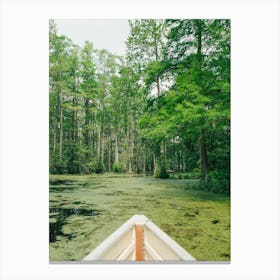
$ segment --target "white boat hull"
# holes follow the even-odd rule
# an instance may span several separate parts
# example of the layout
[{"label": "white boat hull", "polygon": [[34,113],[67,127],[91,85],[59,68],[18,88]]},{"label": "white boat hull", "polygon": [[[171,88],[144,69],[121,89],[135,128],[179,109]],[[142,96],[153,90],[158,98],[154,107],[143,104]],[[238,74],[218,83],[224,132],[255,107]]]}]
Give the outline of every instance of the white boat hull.
[{"label": "white boat hull", "polygon": [[142,261],[140,260],[147,261],[159,260],[166,261],[195,261],[195,259],[183,248],[147,218],[143,215],[135,215],[126,222],[108,237],[89,254],[82,260],[87,261]]}]

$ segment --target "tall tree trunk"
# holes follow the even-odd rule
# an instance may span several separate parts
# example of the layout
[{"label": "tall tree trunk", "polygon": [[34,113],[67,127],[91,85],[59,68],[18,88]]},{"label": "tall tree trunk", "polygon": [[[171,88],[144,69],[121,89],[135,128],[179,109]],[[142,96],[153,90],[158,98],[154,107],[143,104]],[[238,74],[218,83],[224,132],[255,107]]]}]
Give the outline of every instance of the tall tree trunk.
[{"label": "tall tree trunk", "polygon": [[[160,148],[159,165],[159,169],[161,169],[162,168],[164,164],[164,161],[163,140],[160,144]],[[159,43],[157,38],[155,36],[155,55],[156,61],[158,61],[160,60],[159,56],[158,43]],[[156,78],[157,96],[158,97],[160,97],[160,91],[161,93],[160,86],[160,79],[158,75]],[[154,153],[153,157],[154,165],[154,176],[156,176],[158,166],[157,161],[156,155]]]},{"label": "tall tree trunk", "polygon": [[111,142],[110,138],[110,134],[108,137],[108,170],[110,173],[111,169],[111,147],[110,140]]},{"label": "tall tree trunk", "polygon": [[85,124],[84,135],[84,142],[86,147],[88,148],[89,146],[89,98],[85,98],[84,100],[85,112],[85,119],[84,126]]},{"label": "tall tree trunk", "polygon": [[55,116],[54,125],[53,140],[53,153],[55,156],[56,148],[56,137],[57,125],[57,121]]},{"label": "tall tree trunk", "polygon": [[63,137],[63,110],[61,105],[60,107],[60,135],[59,150],[59,158],[61,162],[62,159],[62,153]]},{"label": "tall tree trunk", "polygon": [[[76,141],[77,136],[76,135],[76,131],[78,130],[77,125],[77,114],[75,109],[72,113],[72,119],[71,126],[72,126],[69,134],[70,148],[70,156],[68,166],[68,172],[71,172],[69,173],[74,174],[78,172],[78,168],[79,168],[75,162],[76,154],[76,149],[75,144],[77,144]],[[75,90],[73,93],[72,104],[74,108],[76,105],[76,99]]]},{"label": "tall tree trunk", "polygon": [[118,163],[119,161],[119,148],[118,144],[119,130],[119,126],[117,123],[115,130],[115,162]]},{"label": "tall tree trunk", "polygon": [[180,165],[181,167],[180,162],[180,151],[177,151],[177,166],[178,172],[181,172]]},{"label": "tall tree trunk", "polygon": [[97,145],[96,136],[96,130],[97,132],[96,123],[96,112],[93,112],[93,124],[92,128],[93,126],[92,135],[92,146],[95,151],[97,150],[97,148],[96,143]]},{"label": "tall tree trunk", "polygon": [[157,95],[159,98],[160,94],[160,81],[158,76],[156,80],[157,90]]},{"label": "tall tree trunk", "polygon": [[132,133],[130,130],[129,137],[129,173],[132,173],[133,172],[132,165],[133,154],[134,154],[133,152],[134,148],[133,137]]},{"label": "tall tree trunk", "polygon": [[160,145],[161,160],[161,165],[165,166],[163,165],[165,165],[166,156],[165,152],[166,148],[165,141],[162,141]]},{"label": "tall tree trunk", "polygon": [[201,182],[204,188],[207,188],[208,181],[207,158],[207,152],[205,138],[205,132],[202,130],[201,129],[199,143],[200,143],[199,148],[200,146],[200,162],[202,175],[202,179]]},{"label": "tall tree trunk", "polygon": [[[207,150],[205,138],[205,132],[202,128],[200,132],[199,145],[200,163],[201,167],[201,171],[202,175],[201,182],[204,188],[207,188],[208,181],[207,160]],[[202,58],[203,60],[202,53],[202,38],[203,24],[202,20],[196,20],[196,30],[197,44],[197,48],[198,74],[198,82],[199,86],[202,79]]]},{"label": "tall tree trunk", "polygon": [[157,165],[156,156],[157,155],[153,154],[153,170],[154,168],[153,172],[154,176],[156,176],[157,170]]},{"label": "tall tree trunk", "polygon": [[[57,155],[56,156],[57,148],[57,134],[60,133],[60,120],[61,116],[60,112],[61,104],[61,91],[60,87],[57,87],[56,90],[56,97],[55,112],[54,131],[54,141],[53,145],[54,157],[54,162],[53,160],[54,165],[55,173],[59,174],[60,172],[59,168],[59,164],[57,160],[58,159],[60,160],[61,156],[60,148],[59,147],[59,142],[58,145],[58,150],[59,148],[58,154],[58,158]],[[58,130],[59,128],[59,132]]]},{"label": "tall tree trunk", "polygon": [[131,158],[129,161],[128,173],[131,174],[133,173],[132,168]]},{"label": "tall tree trunk", "polygon": [[202,62],[202,20],[198,19],[197,21],[196,19],[196,29],[197,45],[197,56],[198,66],[199,72],[201,72]]},{"label": "tall tree trunk", "polygon": [[90,173],[89,172],[87,165],[89,158],[89,98],[85,97],[84,100],[85,113],[84,128],[84,144],[86,149],[85,154],[85,168],[86,173]]},{"label": "tall tree trunk", "polygon": [[101,163],[104,164],[104,150],[105,146],[104,139],[104,131],[102,131],[101,136],[101,153],[100,160],[101,158]]},{"label": "tall tree trunk", "polygon": [[139,171],[139,153],[137,141],[135,142],[136,150],[136,173],[140,172]]},{"label": "tall tree trunk", "polygon": [[128,114],[128,133],[127,131],[128,137],[128,172],[131,173],[133,172],[132,163],[133,154],[134,150],[134,135],[133,130],[134,132],[134,126],[132,113],[131,102],[131,97],[129,97],[128,102],[128,110],[127,108]]},{"label": "tall tree trunk", "polygon": [[143,155],[143,174],[147,173],[146,172],[146,157],[145,150],[142,152],[144,152]]},{"label": "tall tree trunk", "polygon": [[98,134],[97,149],[97,157],[98,161],[100,160],[101,150],[101,127],[99,124],[98,129]]},{"label": "tall tree trunk", "polygon": [[[158,98],[160,95],[160,80],[158,75],[156,78],[157,94]],[[158,49],[158,45],[157,45],[158,43],[156,39],[155,40],[155,51],[156,61],[159,61]]]}]

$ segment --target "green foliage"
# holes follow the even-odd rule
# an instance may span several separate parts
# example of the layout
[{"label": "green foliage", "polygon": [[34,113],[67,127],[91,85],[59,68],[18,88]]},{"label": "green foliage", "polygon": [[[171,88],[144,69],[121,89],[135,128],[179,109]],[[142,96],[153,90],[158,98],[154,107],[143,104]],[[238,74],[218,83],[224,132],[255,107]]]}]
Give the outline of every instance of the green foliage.
[{"label": "green foliage", "polygon": [[104,164],[100,161],[98,161],[95,171],[95,173],[100,174],[98,173],[103,173],[105,169],[104,166]]},{"label": "green foliage", "polygon": [[207,185],[208,190],[213,192],[220,193],[229,194],[230,192],[230,176],[229,172],[227,172],[223,170],[224,171],[210,171],[208,175],[209,179],[208,187]]},{"label": "green foliage", "polygon": [[115,173],[123,173],[124,171],[124,163],[120,162],[114,162],[112,169]]},{"label": "green foliage", "polygon": [[178,172],[170,174],[170,178],[175,179],[199,179],[201,175],[201,171],[199,169],[198,171],[194,171],[185,173],[176,173]]},{"label": "green foliage", "polygon": [[165,21],[158,19],[138,19],[129,21],[130,29],[130,34],[126,42],[127,48],[127,57],[130,65],[133,65],[134,69],[140,71],[144,71],[147,65],[152,62],[159,61],[162,54],[163,49],[163,43],[165,31]]},{"label": "green foliage", "polygon": [[200,171],[195,171],[189,172],[185,174],[184,173],[184,177],[183,175],[184,179],[199,179],[201,175],[201,171],[199,170]]},{"label": "green foliage", "polygon": [[157,170],[157,171],[155,175],[156,178],[169,178],[169,174],[166,169],[165,165],[161,165]]},{"label": "green foliage", "polygon": [[106,50],[94,50],[93,43],[86,41],[83,47],[79,48],[66,36],[58,34],[54,21],[50,22],[49,50],[50,116],[49,128],[50,150],[50,172],[78,174],[112,171],[120,173],[129,166],[129,172],[148,172],[160,178],[174,177],[185,179],[194,179],[201,178],[201,187],[214,192],[228,192],[230,173],[230,20],[196,19],[182,20],[138,19],[130,21],[130,33],[127,40],[127,54],[125,58],[119,57]]}]

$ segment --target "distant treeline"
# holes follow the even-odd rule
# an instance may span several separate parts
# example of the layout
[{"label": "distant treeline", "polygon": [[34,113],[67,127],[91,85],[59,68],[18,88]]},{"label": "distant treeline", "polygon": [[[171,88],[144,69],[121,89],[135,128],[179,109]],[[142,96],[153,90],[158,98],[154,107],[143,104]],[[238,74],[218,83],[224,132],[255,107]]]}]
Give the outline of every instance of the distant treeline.
[{"label": "distant treeline", "polygon": [[82,49],[68,38],[57,33],[55,22],[50,20],[49,43],[49,112],[50,172],[59,174],[66,173],[76,174],[109,172],[150,173],[157,177],[167,177],[170,172],[184,172],[198,174],[201,180],[201,188],[222,192],[229,192],[230,178],[230,20],[210,20],[195,19],[191,20],[129,20],[130,33],[126,43],[127,51],[125,57],[117,56],[105,50],[96,50],[93,43],[86,41]]}]

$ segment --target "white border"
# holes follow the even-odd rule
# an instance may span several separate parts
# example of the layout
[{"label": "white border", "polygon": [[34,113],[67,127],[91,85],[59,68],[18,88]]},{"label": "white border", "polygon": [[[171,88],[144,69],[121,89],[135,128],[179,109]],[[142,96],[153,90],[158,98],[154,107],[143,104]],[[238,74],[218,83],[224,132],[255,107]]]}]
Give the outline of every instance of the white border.
[{"label": "white border", "polygon": [[[132,279],[240,279],[279,279],[279,163],[279,1],[164,1],[105,1],[101,2],[63,1],[22,1],[1,1],[1,194],[0,208],[1,214],[0,279]],[[231,18],[232,22],[232,192],[232,252],[230,265],[213,264],[209,265],[104,265],[51,265],[48,261],[48,68],[48,18],[134,18],[136,17],[155,18]]]}]

